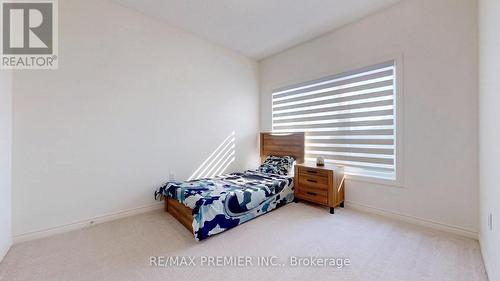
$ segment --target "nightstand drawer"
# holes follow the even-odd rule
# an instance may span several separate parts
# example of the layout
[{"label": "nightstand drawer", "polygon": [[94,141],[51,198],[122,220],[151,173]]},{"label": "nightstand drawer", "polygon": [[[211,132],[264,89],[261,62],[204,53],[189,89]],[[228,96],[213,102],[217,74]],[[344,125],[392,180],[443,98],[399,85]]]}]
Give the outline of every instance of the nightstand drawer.
[{"label": "nightstand drawer", "polygon": [[298,185],[301,186],[310,187],[318,189],[322,189],[327,190],[329,186],[328,179],[328,177],[323,177],[315,175],[304,174],[300,174],[298,178]]},{"label": "nightstand drawer", "polygon": [[307,193],[314,193],[310,195],[317,195],[321,196],[328,197],[328,189],[319,188],[312,186],[299,185],[297,188],[299,191]]},{"label": "nightstand drawer", "polygon": [[302,199],[316,203],[323,204],[328,204],[328,197],[325,195],[320,194],[321,191],[317,190],[313,190],[301,188],[299,187],[297,190],[297,197],[301,198]]},{"label": "nightstand drawer", "polygon": [[308,167],[299,166],[298,169],[298,173],[306,175],[310,175],[315,176],[313,175],[320,177],[328,177],[328,175],[329,171],[321,169],[317,169]]}]

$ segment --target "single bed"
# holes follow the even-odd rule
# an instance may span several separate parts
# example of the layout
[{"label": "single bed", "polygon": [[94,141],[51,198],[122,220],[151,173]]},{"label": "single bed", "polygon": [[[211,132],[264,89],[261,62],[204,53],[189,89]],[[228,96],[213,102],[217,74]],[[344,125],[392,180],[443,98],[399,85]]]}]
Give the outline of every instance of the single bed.
[{"label": "single bed", "polygon": [[[242,172],[226,174],[212,178],[194,180],[182,182],[168,182],[156,192],[165,199],[165,211],[171,214],[189,230],[193,233],[196,240],[203,240],[212,235],[222,232],[289,203],[294,200],[294,188],[293,175],[281,175],[263,172],[256,170],[250,170]],[[267,133],[260,133],[260,155],[262,163],[269,156],[290,156],[294,158],[296,163],[304,163],[304,133],[277,134]]]}]

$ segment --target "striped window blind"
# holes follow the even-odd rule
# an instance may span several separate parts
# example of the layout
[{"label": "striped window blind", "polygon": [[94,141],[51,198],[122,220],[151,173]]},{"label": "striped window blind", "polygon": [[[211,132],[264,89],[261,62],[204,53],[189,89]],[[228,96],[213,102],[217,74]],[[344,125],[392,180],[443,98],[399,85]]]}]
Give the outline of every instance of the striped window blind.
[{"label": "striped window blind", "polygon": [[347,173],[390,179],[395,179],[396,172],[395,157],[396,152],[395,147],[396,142],[395,125],[396,119],[395,112],[395,93],[396,89],[395,60],[384,63],[276,90],[272,94],[272,120],[273,132],[285,133],[290,132],[306,132],[305,152],[307,161],[315,161],[316,157],[320,156],[324,157],[326,163],[344,165]]}]

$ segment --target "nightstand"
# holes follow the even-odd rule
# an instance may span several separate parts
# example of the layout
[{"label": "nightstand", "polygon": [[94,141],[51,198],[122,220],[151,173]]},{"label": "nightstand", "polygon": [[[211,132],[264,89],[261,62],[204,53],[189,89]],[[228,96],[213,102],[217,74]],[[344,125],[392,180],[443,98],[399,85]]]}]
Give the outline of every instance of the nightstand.
[{"label": "nightstand", "polygon": [[334,215],[334,207],[344,207],[344,170],[342,166],[326,165],[322,167],[318,166],[314,163],[295,164],[294,190],[295,202],[302,200],[325,206],[330,207],[330,213]]}]

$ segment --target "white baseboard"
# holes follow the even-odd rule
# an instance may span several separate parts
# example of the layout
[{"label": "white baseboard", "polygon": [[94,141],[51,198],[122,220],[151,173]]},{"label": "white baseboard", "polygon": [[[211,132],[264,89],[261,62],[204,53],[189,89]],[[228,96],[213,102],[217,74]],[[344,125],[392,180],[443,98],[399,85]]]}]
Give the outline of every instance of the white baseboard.
[{"label": "white baseboard", "polygon": [[[76,222],[59,226],[16,235],[12,238],[14,244],[31,240],[37,239],[86,227],[130,216],[156,210],[163,208],[164,202],[121,211],[99,216]],[[346,201],[346,207],[363,212],[371,213],[395,219],[413,224],[424,226],[443,231],[478,240],[478,232],[460,227],[437,222],[412,216],[396,213],[391,211],[369,206],[355,202],[350,201]],[[5,253],[0,253],[0,257],[8,251],[8,247]]]},{"label": "white baseboard", "polygon": [[119,211],[79,221],[72,223],[35,231],[20,234],[13,236],[13,244],[41,238],[49,236],[56,234],[67,232],[102,223],[130,216],[147,212],[160,209],[164,206],[163,202],[149,205],[126,210]]},{"label": "white baseboard", "polygon": [[0,263],[3,259],[7,254],[12,244],[12,241],[8,241],[8,243],[2,246],[1,245],[0,252]]},{"label": "white baseboard", "polygon": [[488,279],[489,280],[500,280],[493,274],[497,273],[498,270],[494,271],[492,266],[491,261],[489,257],[489,253],[488,248],[484,245],[483,241],[483,237],[479,234],[479,242],[482,256],[485,269]]},{"label": "white baseboard", "polygon": [[428,227],[439,230],[478,240],[479,236],[478,232],[458,226],[450,225],[429,220],[417,217],[401,214],[391,211],[369,206],[362,204],[346,200],[346,207],[350,208],[364,212],[371,213],[383,216],[413,224]]}]

